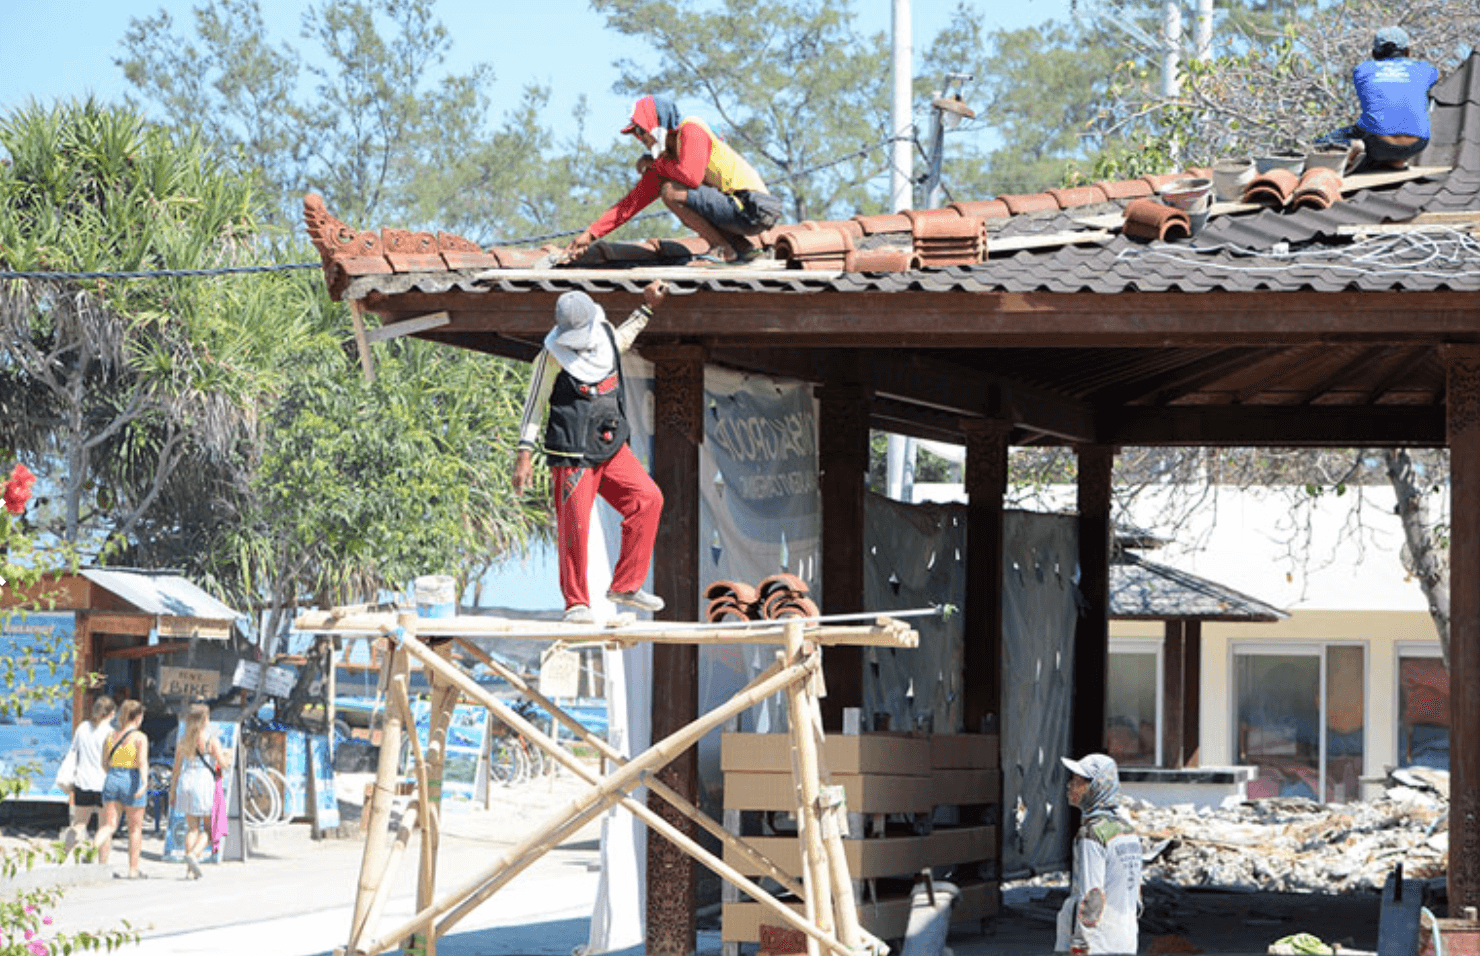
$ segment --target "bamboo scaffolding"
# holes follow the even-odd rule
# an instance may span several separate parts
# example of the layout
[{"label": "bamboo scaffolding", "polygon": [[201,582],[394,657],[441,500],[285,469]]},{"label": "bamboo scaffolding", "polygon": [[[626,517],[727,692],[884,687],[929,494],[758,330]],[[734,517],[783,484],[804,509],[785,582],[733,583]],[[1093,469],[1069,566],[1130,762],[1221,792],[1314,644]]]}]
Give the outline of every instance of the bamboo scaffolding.
[{"label": "bamboo scaffolding", "polygon": [[[435,956],[436,941],[485,900],[565,838],[612,805],[619,805],[765,908],[779,922],[806,934],[810,953],[881,956],[888,948],[860,928],[837,817],[845,811],[824,788],[817,697],[821,689],[821,646],[840,644],[915,647],[919,635],[896,619],[878,617],[871,626],[820,626],[816,620],[787,622],[736,631],[689,625],[631,625],[595,632],[608,643],[769,643],[782,645],[777,662],[723,704],[631,758],[626,758],[466,639],[478,635],[512,636],[516,622],[486,618],[423,619],[359,607],[301,615],[297,628],[343,635],[373,633],[394,639],[381,679],[394,703],[387,711],[373,802],[348,947],[336,953],[372,956],[408,940],[428,956]],[[459,693],[476,701],[591,787],[472,879],[435,900],[436,827],[446,723]],[[790,704],[800,836],[804,841],[804,886],[656,778],[656,772],[693,746],[706,733],[779,692]],[[450,644],[427,647],[421,636],[452,637],[614,765],[611,773],[599,774],[446,659]],[[642,785],[650,789],[803,901],[804,913],[798,913],[629,794]],[[400,924],[370,936],[384,909],[390,873],[403,855],[413,830],[422,835],[417,911]],[[418,801],[404,815],[392,846],[387,832],[403,726],[411,726]],[[422,748],[412,717],[406,679],[413,660],[429,673],[435,696],[427,746]],[[559,640],[593,632],[560,625],[528,630],[529,622],[517,622],[524,635]]]},{"label": "bamboo scaffolding", "polygon": [[[747,862],[778,883],[788,892],[800,898],[805,895],[803,887],[777,864],[745,840],[730,832],[658,778],[650,775],[646,783],[648,789],[663,799],[685,816],[742,856]],[[459,638],[457,643],[523,695],[547,711],[582,742],[590,746],[604,758],[618,767],[627,764],[627,758],[600,737],[592,733],[574,717],[533,688],[513,671],[498,662],[471,641]]]}]

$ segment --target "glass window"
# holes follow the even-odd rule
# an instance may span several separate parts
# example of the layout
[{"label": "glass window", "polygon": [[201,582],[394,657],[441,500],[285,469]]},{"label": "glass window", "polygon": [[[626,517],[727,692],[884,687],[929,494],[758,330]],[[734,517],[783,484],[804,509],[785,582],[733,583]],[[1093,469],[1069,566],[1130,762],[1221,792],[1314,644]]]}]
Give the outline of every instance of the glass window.
[{"label": "glass window", "polygon": [[1405,766],[1414,765],[1449,770],[1449,678],[1442,659],[1436,656],[1399,655],[1399,727],[1398,742],[1400,763]]},{"label": "glass window", "polygon": [[1159,724],[1157,710],[1159,670],[1156,651],[1139,651],[1132,652],[1111,651],[1108,659],[1106,744],[1108,753],[1122,766],[1157,766],[1158,759]]},{"label": "glass window", "polygon": [[1249,797],[1299,796],[1330,803],[1360,799],[1359,781],[1364,759],[1365,649],[1360,645],[1328,645],[1321,647],[1235,650],[1234,673],[1236,752],[1238,763],[1258,767],[1258,777],[1248,785]]}]

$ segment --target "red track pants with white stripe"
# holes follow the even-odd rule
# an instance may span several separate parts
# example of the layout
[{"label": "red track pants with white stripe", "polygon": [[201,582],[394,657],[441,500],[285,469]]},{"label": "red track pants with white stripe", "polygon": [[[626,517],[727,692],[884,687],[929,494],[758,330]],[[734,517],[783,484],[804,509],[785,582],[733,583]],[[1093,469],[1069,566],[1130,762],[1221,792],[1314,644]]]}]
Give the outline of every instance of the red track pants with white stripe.
[{"label": "red track pants with white stripe", "polygon": [[590,514],[598,494],[622,515],[621,545],[612,580],[611,591],[634,592],[643,586],[649,570],[663,502],[662,493],[628,446],[624,444],[612,458],[596,467],[552,466],[557,522],[560,585],[566,608],[590,604],[587,575]]}]

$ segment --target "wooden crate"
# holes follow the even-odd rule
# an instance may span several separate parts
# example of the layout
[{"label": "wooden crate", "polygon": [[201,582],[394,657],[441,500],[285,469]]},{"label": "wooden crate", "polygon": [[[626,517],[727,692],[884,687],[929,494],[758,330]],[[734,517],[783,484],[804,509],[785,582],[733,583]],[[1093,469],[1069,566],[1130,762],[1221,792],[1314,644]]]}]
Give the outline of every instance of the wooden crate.
[{"label": "wooden crate", "polygon": [[[926,836],[905,836],[844,840],[844,846],[850,874],[856,879],[863,879],[914,874],[927,867],[993,859],[997,851],[997,827],[988,825],[937,830]],[[794,837],[746,837],[748,843],[795,879],[801,880],[799,841]],[[761,870],[751,865],[731,848],[725,848],[724,860],[746,875],[761,875]]]},{"label": "wooden crate", "polygon": [[[907,927],[911,898],[907,894],[881,898],[876,904],[870,900],[858,906],[860,923],[865,930],[882,939],[901,939]],[[758,942],[760,924],[777,924],[777,917],[757,903],[748,901],[724,903],[722,910],[722,942]],[[964,885],[952,915],[952,923],[975,921],[997,915],[999,898],[996,882]],[[799,914],[803,910],[799,903],[792,906]]]}]

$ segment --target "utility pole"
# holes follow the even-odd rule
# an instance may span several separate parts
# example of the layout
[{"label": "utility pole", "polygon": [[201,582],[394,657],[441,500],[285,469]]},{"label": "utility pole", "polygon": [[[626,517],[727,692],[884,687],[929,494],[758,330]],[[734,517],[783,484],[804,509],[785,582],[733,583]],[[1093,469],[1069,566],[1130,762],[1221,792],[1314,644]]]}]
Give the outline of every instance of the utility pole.
[{"label": "utility pole", "polygon": [[892,69],[892,92],[891,127],[894,140],[891,144],[891,210],[896,213],[910,206],[913,175],[912,59],[911,18],[910,0],[893,0]]},{"label": "utility pole", "polygon": [[1181,5],[1175,0],[1167,0],[1164,7],[1163,28],[1162,95],[1166,98],[1175,97],[1179,91],[1179,86],[1177,74],[1179,69],[1182,31]]},{"label": "utility pole", "polygon": [[[939,207],[945,131],[959,126],[963,119],[975,118],[975,112],[962,101],[959,90],[967,82],[973,79],[973,74],[951,72],[947,74],[942,90],[937,90],[932,101],[932,123],[930,145],[928,157],[929,169],[921,184],[921,208],[931,209]],[[958,92],[951,94],[952,84],[958,87]]]}]

